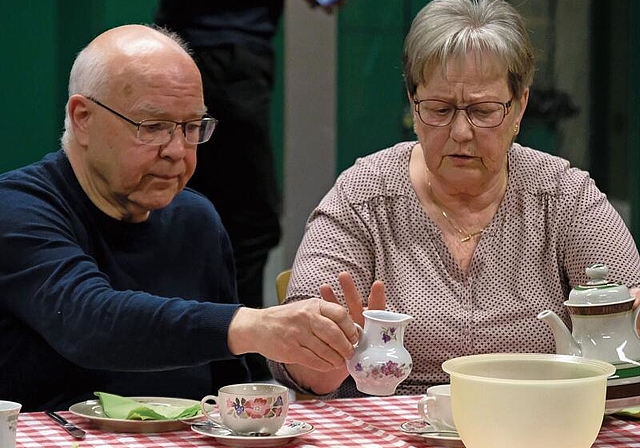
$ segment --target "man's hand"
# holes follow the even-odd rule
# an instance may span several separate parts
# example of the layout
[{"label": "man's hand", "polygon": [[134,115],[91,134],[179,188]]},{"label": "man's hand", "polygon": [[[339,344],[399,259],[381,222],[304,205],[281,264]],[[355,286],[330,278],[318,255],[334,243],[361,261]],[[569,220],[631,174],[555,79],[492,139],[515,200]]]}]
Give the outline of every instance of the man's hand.
[{"label": "man's hand", "polygon": [[328,371],[345,366],[345,360],[353,356],[353,345],[358,339],[357,330],[346,309],[341,305],[320,299],[308,299],[288,304],[261,309],[240,308],[232,320],[228,333],[228,345],[231,352],[237,355],[250,352],[257,352],[270,359],[289,364],[299,364],[317,371]]}]

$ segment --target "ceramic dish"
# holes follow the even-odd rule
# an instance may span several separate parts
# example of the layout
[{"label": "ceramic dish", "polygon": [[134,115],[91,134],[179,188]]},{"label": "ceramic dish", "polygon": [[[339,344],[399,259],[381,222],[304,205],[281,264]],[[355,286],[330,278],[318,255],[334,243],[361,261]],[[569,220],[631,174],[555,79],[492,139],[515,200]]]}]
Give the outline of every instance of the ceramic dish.
[{"label": "ceramic dish", "polygon": [[400,431],[404,434],[411,437],[422,440],[432,445],[439,447],[466,448],[465,446],[457,435],[456,433],[442,432],[437,430],[421,419],[406,421],[400,425]]},{"label": "ceramic dish", "polygon": [[295,438],[301,436],[311,433],[314,429],[314,425],[299,421],[289,421],[273,435],[269,436],[244,436],[232,435],[229,430],[221,428],[196,425],[191,426],[192,430],[203,435],[213,437],[221,444],[226,446],[254,448],[261,447],[274,447],[284,445],[288,443]]},{"label": "ceramic dish", "polygon": [[[606,400],[605,410],[605,414],[609,415],[620,411],[626,408],[631,407],[640,406],[640,394],[639,396],[635,396],[623,398],[611,399]],[[608,386],[608,390],[612,387]]]},{"label": "ceramic dish", "polygon": [[[72,405],[69,410],[72,414],[88,419],[93,426],[104,431],[117,432],[140,433],[150,433],[174,431],[178,430],[185,429],[184,421],[195,420],[203,417],[199,414],[191,419],[173,420],[135,420],[115,419],[105,416],[99,400],[89,400]],[[127,397],[143,403],[159,406],[183,406],[185,407],[200,403],[198,401],[186,399],[157,397]]]}]

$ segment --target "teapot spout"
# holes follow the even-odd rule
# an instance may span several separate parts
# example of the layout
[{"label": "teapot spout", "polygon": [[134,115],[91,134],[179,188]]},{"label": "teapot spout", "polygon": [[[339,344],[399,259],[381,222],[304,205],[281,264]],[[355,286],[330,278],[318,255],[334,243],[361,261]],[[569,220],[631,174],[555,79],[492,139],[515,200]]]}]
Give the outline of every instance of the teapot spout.
[{"label": "teapot spout", "polygon": [[580,345],[575,340],[561,319],[552,311],[547,310],[538,314],[538,319],[542,320],[548,324],[554,336],[556,344],[556,350],[557,354],[582,356],[582,351]]}]

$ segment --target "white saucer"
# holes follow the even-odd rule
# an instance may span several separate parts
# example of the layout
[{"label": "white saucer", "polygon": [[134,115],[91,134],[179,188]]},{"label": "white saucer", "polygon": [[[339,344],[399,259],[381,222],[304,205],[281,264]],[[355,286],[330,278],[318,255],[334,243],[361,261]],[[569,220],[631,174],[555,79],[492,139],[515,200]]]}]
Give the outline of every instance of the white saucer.
[{"label": "white saucer", "polygon": [[614,399],[610,399],[606,400],[605,414],[608,415],[615,413],[624,409],[625,408],[639,406],[640,404],[640,396],[633,396],[629,397]]},{"label": "white saucer", "polygon": [[400,430],[403,434],[424,440],[435,446],[442,447],[465,448],[465,446],[457,434],[457,433],[442,432],[437,430],[421,419],[417,419],[404,422],[400,426]]},{"label": "white saucer", "polygon": [[310,433],[314,430],[314,426],[308,423],[297,421],[289,421],[273,435],[269,436],[243,436],[233,435],[226,429],[204,426],[192,425],[191,429],[197,433],[215,438],[221,444],[234,447],[272,447],[284,445],[293,439]]}]

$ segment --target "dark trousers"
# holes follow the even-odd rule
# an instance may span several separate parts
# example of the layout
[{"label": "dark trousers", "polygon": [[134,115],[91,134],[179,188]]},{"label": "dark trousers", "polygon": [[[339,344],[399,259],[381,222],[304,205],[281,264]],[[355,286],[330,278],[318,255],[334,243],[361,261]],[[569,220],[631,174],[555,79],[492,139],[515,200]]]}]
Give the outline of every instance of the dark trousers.
[{"label": "dark trousers", "polygon": [[[273,83],[273,55],[271,51],[251,49],[238,45],[194,48],[194,57],[202,73],[205,103],[208,108],[208,113],[220,121],[210,141],[199,146],[197,154],[197,167],[189,186],[207,196],[214,204],[231,239],[236,263],[239,302],[252,307],[263,307],[262,294],[264,271],[270,250],[278,244],[281,233],[279,218],[280,198],[275,177],[273,155],[270,137],[270,107]],[[263,359],[251,355],[247,360],[255,380],[266,379],[269,374]]]}]

